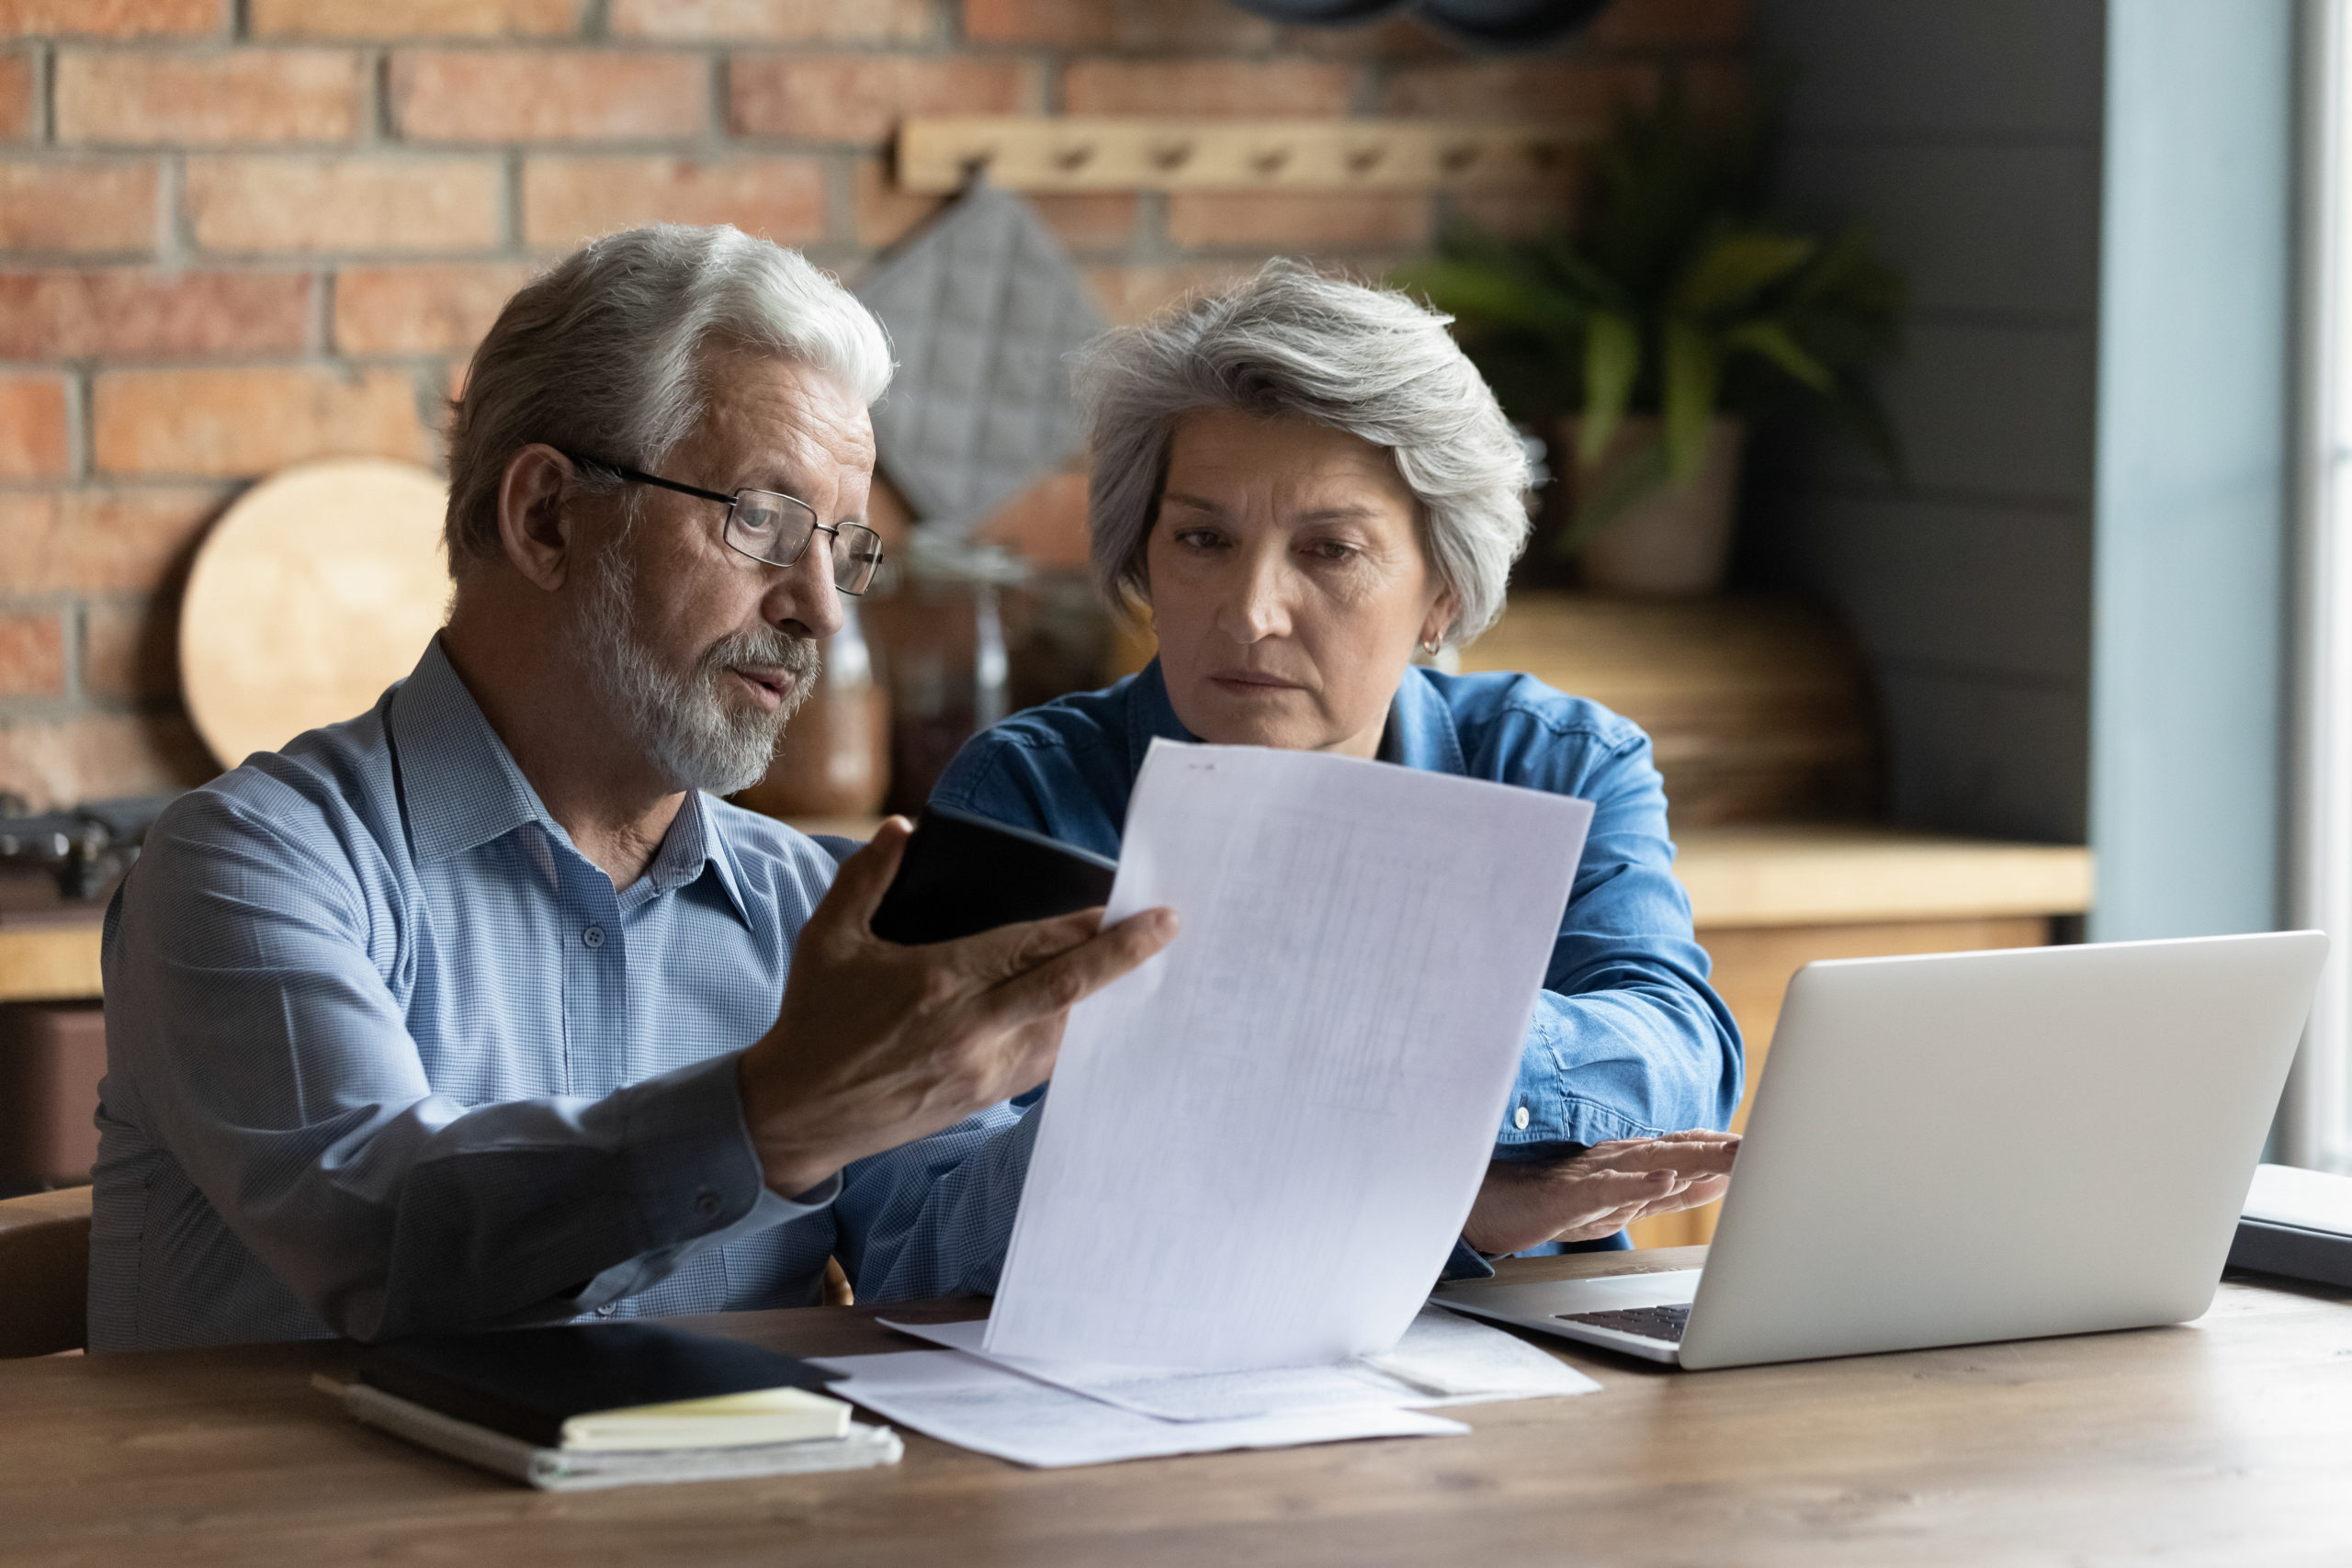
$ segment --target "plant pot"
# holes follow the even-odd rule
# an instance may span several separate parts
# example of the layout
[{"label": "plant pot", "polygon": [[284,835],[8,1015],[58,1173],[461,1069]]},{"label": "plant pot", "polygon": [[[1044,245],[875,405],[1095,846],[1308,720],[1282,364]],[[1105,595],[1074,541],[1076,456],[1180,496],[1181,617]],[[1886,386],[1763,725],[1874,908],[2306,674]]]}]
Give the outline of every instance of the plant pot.
[{"label": "plant pot", "polygon": [[[1608,524],[1577,553],[1580,580],[1586,587],[1601,592],[1661,597],[1702,597],[1721,591],[1727,574],[1746,426],[1739,419],[1717,418],[1712,422],[1706,453],[1699,471],[1688,481],[1655,490]],[[1647,415],[1626,418],[1597,466],[1587,470],[1568,462],[1567,484],[1578,496],[1605,483],[1658,434],[1658,420]],[[1581,417],[1564,420],[1562,438],[1568,454],[1576,450]]]}]

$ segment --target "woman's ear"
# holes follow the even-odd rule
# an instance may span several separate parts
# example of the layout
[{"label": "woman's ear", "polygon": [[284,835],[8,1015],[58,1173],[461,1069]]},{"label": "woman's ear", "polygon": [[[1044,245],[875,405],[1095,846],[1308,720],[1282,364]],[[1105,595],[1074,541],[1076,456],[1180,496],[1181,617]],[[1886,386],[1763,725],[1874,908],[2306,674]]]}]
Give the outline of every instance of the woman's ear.
[{"label": "woman's ear", "polygon": [[535,443],[514,453],[503,473],[498,494],[499,537],[503,555],[525,578],[547,592],[555,592],[564,581],[572,539],[572,523],[562,502],[574,469],[569,459],[551,446]]},{"label": "woman's ear", "polygon": [[1424,648],[1441,644],[1452,630],[1459,615],[1460,597],[1453,589],[1447,589],[1439,595],[1422,624],[1419,641]]}]

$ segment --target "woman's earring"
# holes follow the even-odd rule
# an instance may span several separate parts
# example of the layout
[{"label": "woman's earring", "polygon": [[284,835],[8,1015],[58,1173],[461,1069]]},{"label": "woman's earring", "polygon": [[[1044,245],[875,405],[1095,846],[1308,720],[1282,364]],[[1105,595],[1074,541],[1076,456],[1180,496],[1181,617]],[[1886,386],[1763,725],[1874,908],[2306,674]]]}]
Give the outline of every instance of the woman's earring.
[{"label": "woman's earring", "polygon": [[1423,653],[1433,657],[1441,651],[1442,640],[1435,638],[1426,638],[1419,645]]}]

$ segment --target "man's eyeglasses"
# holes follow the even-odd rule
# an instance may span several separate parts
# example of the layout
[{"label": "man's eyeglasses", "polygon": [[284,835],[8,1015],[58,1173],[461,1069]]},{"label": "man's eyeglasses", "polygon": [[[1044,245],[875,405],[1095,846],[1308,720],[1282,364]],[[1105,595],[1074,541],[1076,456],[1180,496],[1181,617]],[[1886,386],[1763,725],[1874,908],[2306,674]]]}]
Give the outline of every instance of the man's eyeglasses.
[{"label": "man's eyeglasses", "polygon": [[863,594],[871,584],[884,556],[881,539],[874,530],[855,523],[822,526],[814,509],[799,499],[772,491],[746,488],[729,494],[666,479],[605,459],[568,454],[573,463],[605,469],[629,482],[649,485],[727,505],[722,538],[729,547],[755,560],[786,568],[797,563],[817,533],[832,536],[832,575],[837,589],[852,595]]}]

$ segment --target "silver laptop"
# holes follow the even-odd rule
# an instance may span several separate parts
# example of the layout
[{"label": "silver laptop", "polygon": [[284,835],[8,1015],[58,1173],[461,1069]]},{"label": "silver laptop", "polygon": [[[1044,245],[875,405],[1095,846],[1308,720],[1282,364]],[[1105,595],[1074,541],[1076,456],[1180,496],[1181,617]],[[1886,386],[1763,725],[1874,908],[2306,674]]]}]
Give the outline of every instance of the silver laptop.
[{"label": "silver laptop", "polygon": [[2300,932],[1813,963],[1792,977],[1705,1269],[1548,1283],[1472,1282],[1442,1287],[1433,1299],[1449,1308],[1694,1370],[2186,1322],[2209,1308],[2328,949],[2324,933]]}]

